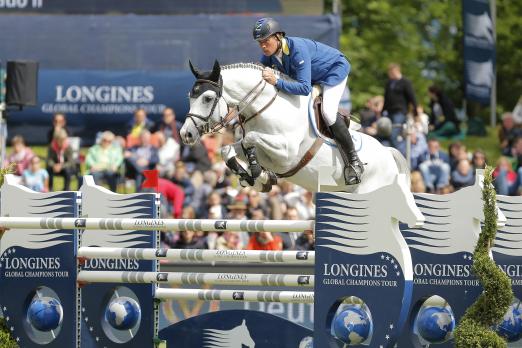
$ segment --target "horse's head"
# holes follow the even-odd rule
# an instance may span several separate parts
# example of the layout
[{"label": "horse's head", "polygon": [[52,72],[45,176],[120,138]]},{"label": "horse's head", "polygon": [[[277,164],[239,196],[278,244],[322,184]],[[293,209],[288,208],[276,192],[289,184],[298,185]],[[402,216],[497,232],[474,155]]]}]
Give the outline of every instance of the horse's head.
[{"label": "horse's head", "polygon": [[222,98],[223,84],[220,72],[220,65],[216,59],[212,70],[208,72],[201,72],[189,62],[191,70],[196,78],[196,80],[189,94],[190,104],[190,108],[185,121],[180,131],[180,135],[183,142],[188,145],[193,145],[199,140],[201,136],[211,131],[215,126],[220,124],[221,119],[225,116],[227,109],[226,101]]},{"label": "horse's head", "polygon": [[247,326],[246,327],[246,322],[243,318],[242,324],[235,329],[240,329],[241,334],[240,336],[242,345],[246,346],[249,348],[255,348],[255,343],[251,337]]},{"label": "horse's head", "polygon": [[[401,221],[406,223],[410,227],[419,227],[423,225],[425,220],[424,216],[417,206],[413,195],[410,190],[409,185],[404,174],[400,174],[395,177],[394,183],[389,187],[393,188],[394,195],[396,199],[388,205],[394,211],[394,215]],[[397,204],[400,202],[404,202],[406,204]]]}]

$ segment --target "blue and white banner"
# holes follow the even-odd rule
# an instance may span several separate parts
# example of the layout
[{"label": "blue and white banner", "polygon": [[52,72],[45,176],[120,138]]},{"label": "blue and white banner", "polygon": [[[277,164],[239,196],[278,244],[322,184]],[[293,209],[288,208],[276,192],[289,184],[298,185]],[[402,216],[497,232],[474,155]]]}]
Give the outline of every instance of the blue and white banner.
[{"label": "blue and white banner", "polygon": [[46,143],[46,133],[35,131],[50,126],[53,113],[62,112],[67,115],[68,126],[74,135],[81,135],[88,142],[93,140],[96,133],[108,129],[118,134],[123,134],[125,130],[125,125],[132,117],[135,108],[143,108],[154,121],[160,119],[163,109],[168,106],[174,108],[179,117],[183,117],[188,110],[187,93],[195,80],[190,72],[154,71],[109,71],[87,70],[41,70],[39,74],[38,89],[38,103],[37,107],[25,109],[21,112],[12,111],[8,120],[9,135],[21,134],[33,143]]},{"label": "blue and white banner", "polygon": [[489,105],[492,87],[495,80],[495,33],[494,22],[491,15],[489,0],[463,0],[464,54],[465,69],[464,69],[466,98],[477,101],[485,105]]}]

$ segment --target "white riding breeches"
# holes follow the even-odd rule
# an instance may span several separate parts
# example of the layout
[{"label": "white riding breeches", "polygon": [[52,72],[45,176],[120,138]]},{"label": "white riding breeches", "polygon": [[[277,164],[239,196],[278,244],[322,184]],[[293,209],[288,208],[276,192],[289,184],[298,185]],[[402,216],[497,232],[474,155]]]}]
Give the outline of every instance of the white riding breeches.
[{"label": "white riding breeches", "polygon": [[326,122],[327,126],[333,125],[336,121],[339,104],[347,82],[347,77],[337,85],[331,86],[323,85],[323,98],[322,109],[324,121]]}]

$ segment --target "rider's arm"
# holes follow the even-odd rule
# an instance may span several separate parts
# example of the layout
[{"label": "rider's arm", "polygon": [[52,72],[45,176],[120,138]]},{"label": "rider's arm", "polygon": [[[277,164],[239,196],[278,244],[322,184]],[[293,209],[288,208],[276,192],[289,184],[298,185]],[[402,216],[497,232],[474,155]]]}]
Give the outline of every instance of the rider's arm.
[{"label": "rider's arm", "polygon": [[311,91],[312,88],[311,83],[311,59],[309,55],[307,50],[296,51],[292,56],[292,59],[290,63],[293,67],[295,71],[295,81],[286,81],[281,78],[277,80],[276,87],[285,92],[296,95],[308,95]]}]

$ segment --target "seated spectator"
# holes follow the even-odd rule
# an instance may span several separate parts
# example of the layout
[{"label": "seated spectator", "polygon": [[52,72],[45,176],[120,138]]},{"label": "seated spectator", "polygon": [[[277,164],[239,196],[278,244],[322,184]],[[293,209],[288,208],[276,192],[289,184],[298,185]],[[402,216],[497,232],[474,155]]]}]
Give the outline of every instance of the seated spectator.
[{"label": "seated spectator", "polygon": [[11,142],[13,150],[13,152],[8,156],[4,165],[6,166],[14,164],[14,175],[18,176],[22,176],[23,172],[30,167],[31,159],[35,156],[32,150],[25,145],[24,137],[17,135],[12,138]]},{"label": "seated spectator", "polygon": [[147,118],[146,110],[139,108],[135,110],[133,119],[129,121],[127,125],[126,130],[127,138],[126,136],[127,144],[127,148],[137,147],[135,146],[141,145],[140,141],[142,132],[146,130],[150,132],[154,126],[154,122]]},{"label": "seated spectator", "polygon": [[475,173],[473,168],[470,162],[466,159],[461,159],[458,163],[456,170],[453,171],[451,175],[451,181],[453,186],[456,191],[464,187],[474,185],[475,181]]},{"label": "seated spectator", "polygon": [[151,135],[148,130],[144,130],[140,136],[140,141],[141,145],[132,147],[124,153],[124,157],[126,168],[126,177],[130,178],[135,180],[136,191],[140,191],[142,183],[144,178],[143,173],[144,170],[150,170],[155,168],[159,160],[157,149],[150,144],[150,139]]},{"label": "seated spectator", "polygon": [[471,162],[474,171],[477,169],[485,169],[487,161],[486,160],[486,156],[485,152],[479,149],[475,151],[474,151],[472,156],[472,160]]},{"label": "seated spectator", "polygon": [[185,163],[187,171],[191,174],[196,171],[205,172],[211,169],[211,164],[210,160],[208,156],[207,150],[202,143],[197,143],[192,146],[181,144],[180,156],[180,160]]},{"label": "seated spectator", "polygon": [[37,156],[33,156],[31,160],[28,168],[23,171],[22,176],[22,184],[32,190],[38,192],[49,192],[49,175],[46,170],[41,168],[41,159]]},{"label": "seated spectator", "polygon": [[219,250],[242,250],[243,248],[240,237],[237,233],[233,232],[226,231],[220,236],[216,239],[216,249]]},{"label": "seated spectator", "polygon": [[426,188],[422,175],[419,171],[412,171],[411,174],[410,180],[411,184],[411,191],[414,193],[424,193],[426,192]]},{"label": "seated spectator", "polygon": [[179,135],[179,130],[182,125],[176,121],[176,116],[174,110],[168,107],[163,110],[162,114],[162,118],[154,127],[152,131],[155,134],[159,132],[163,133],[163,134],[166,139],[171,138],[175,140],[178,145],[181,143]]},{"label": "seated spectator", "polygon": [[428,142],[428,154],[425,160],[419,165],[419,169],[422,174],[425,184],[429,192],[434,193],[439,193],[442,188],[449,185],[450,173],[449,156],[444,152],[440,150],[440,145],[438,140],[434,138],[430,138]]},{"label": "seated spectator", "polygon": [[302,233],[296,240],[296,248],[297,250],[306,251],[311,251],[315,250],[315,240],[313,232],[314,231],[308,230]]},{"label": "seated spectator", "polygon": [[252,188],[248,191],[247,196],[248,204],[248,208],[247,217],[248,215],[251,219],[255,219],[252,216],[252,212],[259,209],[262,210],[264,216],[268,216],[268,209],[266,205],[266,201],[262,198],[260,193]]},{"label": "seated spectator", "polygon": [[207,203],[205,207],[207,214],[206,218],[215,219],[224,219],[226,215],[226,210],[224,206],[221,201],[221,196],[218,192],[214,191],[215,192],[211,192],[207,199]]},{"label": "seated spectator", "polygon": [[362,131],[369,135],[375,136],[377,133],[376,121],[381,117],[381,113],[384,101],[384,98],[381,96],[374,96],[367,101],[366,106],[360,113]]},{"label": "seated spectator", "polygon": [[202,138],[201,141],[205,148],[207,152],[208,157],[211,164],[215,164],[220,158],[220,150],[222,142],[221,135],[219,134],[208,134]]},{"label": "seated spectator", "polygon": [[185,164],[181,161],[177,161],[175,165],[175,170],[174,175],[171,180],[175,184],[181,187],[185,194],[184,206],[188,206],[192,205],[193,198],[195,189],[186,170]]},{"label": "seated spectator", "polygon": [[179,234],[179,239],[170,247],[177,249],[208,249],[208,246],[206,242],[205,238],[200,238],[197,236],[195,231],[188,230],[186,231],[181,231]]},{"label": "seated spectator", "polygon": [[183,210],[183,206],[185,195],[184,191],[181,187],[166,179],[162,178],[158,178],[158,191],[161,195],[167,207],[167,212],[170,212],[172,217],[177,219],[181,218]]},{"label": "seated spectator", "polygon": [[64,186],[63,190],[67,191],[70,190],[71,177],[76,176],[78,169],[73,155],[73,151],[68,142],[68,135],[64,128],[56,130],[54,134],[54,138],[48,148],[47,165],[47,170],[49,174],[49,189],[52,191],[54,187],[54,176],[64,176]]},{"label": "seated spectator", "polygon": [[417,108],[417,115],[413,116],[414,126],[417,130],[425,135],[427,135],[429,131],[429,116],[424,112],[424,108],[420,105],[418,105]]},{"label": "seated spectator", "polygon": [[53,141],[56,131],[60,129],[64,129],[69,137],[72,133],[70,131],[67,127],[67,122],[65,114],[61,113],[54,113],[52,121],[52,125],[47,134],[48,144],[49,144]]},{"label": "seated spectator", "polygon": [[163,177],[170,178],[174,173],[174,166],[175,162],[179,159],[179,151],[180,147],[178,143],[171,137],[167,137],[161,132],[156,132],[155,135],[157,144],[159,161],[157,167],[160,176]]},{"label": "seated spectator", "polygon": [[[428,148],[424,134],[414,129],[410,135],[411,146],[410,144],[410,170],[418,170],[420,164],[427,155],[428,153]],[[406,140],[404,140],[398,144],[398,149],[406,158],[406,152],[407,144]]]},{"label": "seated spectator", "polygon": [[499,131],[498,136],[500,144],[501,150],[502,155],[507,156],[511,156],[512,149],[515,139],[522,136],[522,129],[515,125],[513,117],[511,113],[504,113],[502,117],[502,125]]},{"label": "seated spectator", "polygon": [[460,130],[459,126],[460,122],[457,118],[454,105],[450,98],[446,96],[438,86],[433,85],[428,88],[428,93],[430,100],[431,113],[430,118],[430,129],[434,136],[450,137],[459,134]]},{"label": "seated spectator", "polygon": [[467,151],[465,146],[459,142],[454,142],[449,145],[449,161],[451,172],[452,172],[457,169],[456,168],[459,161],[463,159],[468,159]]},{"label": "seated spectator", "polygon": [[123,157],[122,148],[114,142],[115,138],[114,134],[109,131],[104,131],[101,137],[100,143],[93,146],[88,150],[85,163],[86,165],[86,173],[92,175],[96,183],[103,181],[107,183],[111,191],[116,192],[118,180],[120,176],[120,169],[123,162]]},{"label": "seated spectator", "polygon": [[[246,217],[247,209],[247,205],[241,200],[237,200],[231,204],[227,206],[229,212],[226,218],[233,220],[247,220],[247,215]],[[249,234],[246,232],[236,232],[240,238],[242,244],[247,245],[249,241]]]},{"label": "seated spectator", "polygon": [[384,146],[391,147],[392,145],[391,134],[392,136],[392,121],[387,117],[382,117],[377,120],[376,125],[376,133],[375,138]]},{"label": "seated spectator", "polygon": [[277,235],[274,235],[270,232],[257,232],[253,233],[245,249],[248,250],[264,250],[279,251],[283,250],[283,243],[281,237]]},{"label": "seated spectator", "polygon": [[518,187],[517,173],[513,171],[511,163],[506,157],[500,157],[497,163],[497,167],[493,170],[494,185],[496,189],[498,194],[503,195],[515,195]]}]

